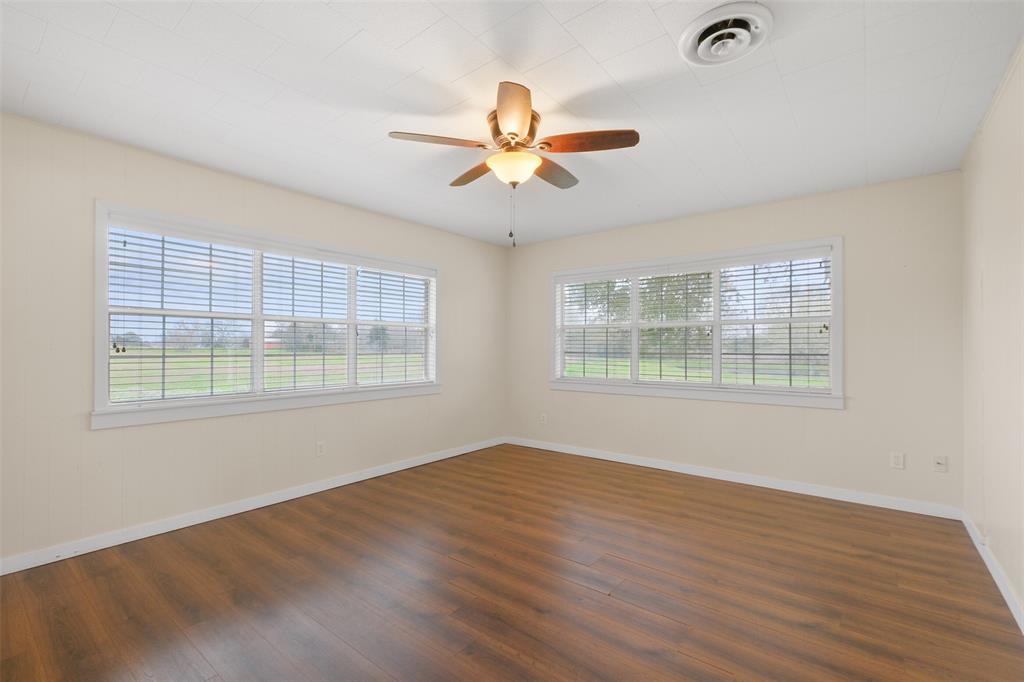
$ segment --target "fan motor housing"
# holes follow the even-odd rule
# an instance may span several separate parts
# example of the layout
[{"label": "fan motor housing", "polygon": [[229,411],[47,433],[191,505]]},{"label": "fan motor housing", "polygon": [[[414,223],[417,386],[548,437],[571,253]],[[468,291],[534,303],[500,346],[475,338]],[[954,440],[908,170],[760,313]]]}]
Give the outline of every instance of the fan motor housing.
[{"label": "fan motor housing", "polygon": [[690,63],[699,66],[714,66],[738,60],[752,53],[764,43],[771,31],[773,19],[770,10],[765,6],[751,2],[735,2],[718,7],[700,16],[687,26],[679,40],[679,50],[682,57]]},{"label": "fan motor housing", "polygon": [[511,139],[502,133],[497,122],[497,110],[492,110],[487,117],[487,121],[492,138],[496,145],[501,148],[517,146],[527,146],[531,145],[535,137],[542,116],[536,110],[531,110],[531,120],[527,136],[515,139]]}]

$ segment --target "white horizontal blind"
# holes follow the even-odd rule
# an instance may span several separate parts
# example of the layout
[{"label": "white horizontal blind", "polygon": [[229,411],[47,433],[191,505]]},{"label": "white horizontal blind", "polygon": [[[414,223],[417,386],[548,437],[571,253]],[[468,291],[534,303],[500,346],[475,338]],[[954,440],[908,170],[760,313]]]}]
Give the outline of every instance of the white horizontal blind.
[{"label": "white horizontal blind", "polygon": [[434,277],[405,274],[141,231],[112,224],[107,226],[106,260],[108,309],[107,400],[113,404],[162,400],[332,389],[357,389],[362,385],[391,385],[432,382],[435,376]]},{"label": "white horizontal blind", "polygon": [[264,252],[262,259],[262,306],[264,322],[263,337],[263,390],[274,391],[338,387],[348,385],[348,266]]},{"label": "white horizontal blind", "polygon": [[359,267],[356,271],[357,327],[357,383],[361,385],[376,385],[425,381],[433,373],[432,346],[433,329],[429,322],[432,294],[430,281],[423,277]]},{"label": "white horizontal blind", "polygon": [[608,379],[626,379],[630,378],[631,334],[630,330],[631,283],[627,278],[569,284],[562,288],[560,338],[561,360],[565,377],[590,377]]},{"label": "white horizontal blind", "polygon": [[707,383],[712,381],[712,353],[713,285],[711,272],[690,273],[639,277],[639,379],[645,381],[689,381]]},{"label": "white horizontal blind", "polygon": [[794,259],[761,254],[749,263],[737,262],[737,257],[702,259],[698,265],[676,269],[662,264],[645,273],[643,268],[632,268],[626,273],[588,280],[585,275],[558,279],[556,289],[555,365],[557,378],[571,380],[629,382],[638,384],[725,387],[828,393],[832,387],[832,257],[827,247]]},{"label": "white horizontal blind", "polygon": [[108,232],[108,283],[109,309],[108,384],[111,403],[173,398],[237,394],[251,392],[251,319],[244,319],[252,311],[253,254],[251,250],[143,233],[113,226]]},{"label": "white horizontal blind", "polygon": [[755,386],[794,387],[827,390],[830,386],[831,258],[792,260],[726,268],[721,271],[722,365],[722,383]]}]

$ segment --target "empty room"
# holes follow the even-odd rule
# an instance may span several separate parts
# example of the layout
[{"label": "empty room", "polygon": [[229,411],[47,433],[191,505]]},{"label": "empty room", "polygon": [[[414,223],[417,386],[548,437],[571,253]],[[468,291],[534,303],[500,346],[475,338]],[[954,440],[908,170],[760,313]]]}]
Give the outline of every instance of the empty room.
[{"label": "empty room", "polygon": [[501,1],[0,1],[0,680],[246,681],[903,681],[1024,682],[1024,0]]}]

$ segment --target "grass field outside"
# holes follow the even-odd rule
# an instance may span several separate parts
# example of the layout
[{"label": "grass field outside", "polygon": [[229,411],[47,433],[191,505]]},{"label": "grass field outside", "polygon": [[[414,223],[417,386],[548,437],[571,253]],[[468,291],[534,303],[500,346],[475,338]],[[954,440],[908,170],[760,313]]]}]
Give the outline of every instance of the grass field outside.
[{"label": "grass field outside", "polygon": [[[828,356],[793,356],[791,368],[789,356],[758,356],[753,360],[749,356],[723,357],[720,382],[725,385],[747,385],[819,389],[826,390],[831,387]],[[638,377],[643,381],[672,381],[710,384],[712,380],[712,362],[710,357],[660,359],[640,357]],[[615,357],[593,356],[586,358],[566,358],[564,362],[564,377],[571,378],[630,379],[630,361],[628,357]]]},{"label": "grass field outside", "polygon": [[[163,358],[159,348],[132,349],[128,354],[110,353],[109,388],[111,402],[120,402],[174,398],[240,394],[252,392],[251,357],[247,351],[221,349],[214,346],[212,356],[209,348],[177,350]],[[263,384],[266,391],[344,387],[348,382],[348,363],[346,354],[295,353],[281,350],[266,350],[264,358]],[[375,385],[422,381],[426,380],[426,364],[424,354],[377,353],[357,355],[357,385]]]}]

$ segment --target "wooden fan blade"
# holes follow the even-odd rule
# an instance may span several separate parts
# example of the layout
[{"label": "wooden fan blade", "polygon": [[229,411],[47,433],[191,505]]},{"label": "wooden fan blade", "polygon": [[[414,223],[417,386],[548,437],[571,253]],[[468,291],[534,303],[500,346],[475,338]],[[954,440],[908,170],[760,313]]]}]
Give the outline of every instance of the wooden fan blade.
[{"label": "wooden fan blade", "polygon": [[631,147],[637,145],[639,141],[639,133],[635,130],[604,130],[562,134],[545,138],[539,141],[536,146],[544,151],[556,153],[587,152]]},{"label": "wooden fan blade", "polygon": [[542,158],[542,162],[535,172],[535,175],[555,186],[562,189],[567,189],[579,183],[578,179],[563,167],[547,158]]},{"label": "wooden fan blade", "polygon": [[463,186],[472,182],[491,171],[490,170],[486,163],[481,163],[468,170],[450,183],[450,187]]},{"label": "wooden fan blade", "polygon": [[532,102],[530,90],[524,86],[513,82],[504,81],[499,83],[497,94],[496,112],[498,127],[501,133],[510,138],[521,139],[529,134],[532,112]]},{"label": "wooden fan blade", "polygon": [[392,131],[389,136],[395,139],[436,144],[463,147],[489,149],[491,146],[483,142],[464,139],[406,132]]}]

